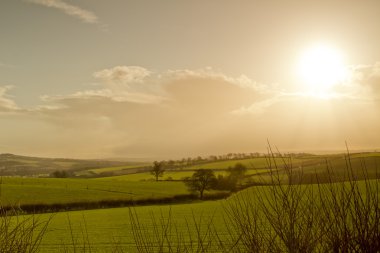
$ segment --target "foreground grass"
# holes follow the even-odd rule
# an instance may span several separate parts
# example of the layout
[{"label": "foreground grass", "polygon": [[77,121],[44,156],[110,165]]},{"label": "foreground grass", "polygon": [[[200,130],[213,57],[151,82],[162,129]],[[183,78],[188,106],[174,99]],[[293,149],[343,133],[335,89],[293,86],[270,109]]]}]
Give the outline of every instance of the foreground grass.
[{"label": "foreground grass", "polygon": [[[136,252],[136,245],[133,238],[132,232],[132,228],[129,214],[130,208],[114,208],[112,209],[107,209],[80,211],[75,211],[63,213],[56,213],[51,221],[47,231],[41,243],[40,252],[61,252],[62,247],[72,248],[72,241],[73,237],[78,248],[88,243],[91,245],[93,252],[107,252],[116,251],[117,248],[121,248],[125,252]],[[137,212],[141,223],[151,228],[152,217],[152,213],[158,216],[162,215],[167,218],[170,212],[182,229],[186,229],[186,222],[191,218],[193,214],[198,218],[202,216],[204,220],[208,220],[212,217],[218,223],[222,225],[223,223],[222,211],[220,201],[209,201],[190,204],[182,204],[171,206],[167,205],[147,206],[134,207],[133,209]],[[49,218],[51,214],[42,214],[41,218]],[[85,238],[82,234],[86,231]],[[69,220],[72,226],[70,230]]]},{"label": "foreground grass", "polygon": [[[241,227],[247,224],[245,219],[250,218],[253,226],[254,215],[251,211],[263,204],[271,204],[270,198],[261,199],[265,196],[270,196],[273,192],[281,189],[280,187],[274,188],[270,186],[255,186],[240,192],[225,200],[200,202],[190,204],[143,206],[128,208],[119,208],[83,211],[75,211],[55,214],[41,243],[41,252],[58,252],[64,247],[69,249],[73,247],[73,239],[75,247],[92,247],[92,252],[137,252],[136,243],[133,236],[133,225],[130,214],[131,210],[137,215],[139,226],[145,237],[154,237],[152,233],[160,222],[170,219],[171,230],[186,237],[181,239],[190,241],[189,228],[193,237],[196,237],[197,231],[196,224],[200,225],[201,233],[206,233],[211,221],[213,227],[217,232],[220,240],[227,242],[231,240],[231,234],[233,223],[229,222],[227,227],[225,221],[229,219],[226,210],[233,211],[232,215],[236,215],[242,223]],[[297,185],[297,193],[301,193],[307,190],[317,195],[320,188],[328,185]],[[365,192],[369,184],[375,187],[379,184],[379,180],[358,181],[359,191]],[[271,224],[262,220],[265,214],[261,213],[260,222],[257,227],[257,232],[271,230]],[[336,183],[331,185],[338,194],[340,187],[350,187],[350,182]],[[323,206],[321,198],[315,197],[312,202],[314,206]],[[44,214],[40,217],[48,219],[51,214]],[[286,220],[286,212],[280,217]],[[311,199],[304,199],[305,202]],[[302,204],[298,203],[301,209]],[[245,208],[250,208],[250,212]],[[175,240],[171,243],[176,244]]]}]

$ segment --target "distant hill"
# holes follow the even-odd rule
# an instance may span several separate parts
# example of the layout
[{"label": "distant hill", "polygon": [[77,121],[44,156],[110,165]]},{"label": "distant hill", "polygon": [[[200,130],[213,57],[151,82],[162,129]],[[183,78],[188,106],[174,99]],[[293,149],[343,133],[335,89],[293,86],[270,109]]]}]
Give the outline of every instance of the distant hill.
[{"label": "distant hill", "polygon": [[94,160],[67,159],[63,158],[49,158],[33,157],[16,155],[7,153],[2,153],[4,154],[0,154],[0,176],[39,176],[48,175],[53,172],[59,170],[63,170],[67,171],[76,172],[84,170],[100,168],[105,167],[134,165],[139,163],[134,162],[122,161]]}]

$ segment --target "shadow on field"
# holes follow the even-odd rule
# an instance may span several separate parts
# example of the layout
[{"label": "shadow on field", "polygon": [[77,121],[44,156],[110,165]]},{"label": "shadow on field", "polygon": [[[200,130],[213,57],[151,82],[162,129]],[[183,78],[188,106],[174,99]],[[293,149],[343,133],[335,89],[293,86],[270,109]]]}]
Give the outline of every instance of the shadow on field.
[{"label": "shadow on field", "polygon": [[[92,202],[75,202],[67,203],[45,204],[28,204],[20,205],[16,208],[13,206],[3,206],[2,209],[4,212],[18,210],[17,214],[30,214],[45,213],[66,211],[100,209],[105,208],[128,207],[136,206],[153,205],[176,204],[182,203],[186,203],[195,201],[199,201],[199,197],[194,194],[184,194],[180,195],[175,195],[170,197],[137,199],[135,200],[131,199],[123,200],[104,200]],[[216,200],[226,198],[231,194],[227,192],[220,192],[211,194],[205,196],[203,200]]]}]

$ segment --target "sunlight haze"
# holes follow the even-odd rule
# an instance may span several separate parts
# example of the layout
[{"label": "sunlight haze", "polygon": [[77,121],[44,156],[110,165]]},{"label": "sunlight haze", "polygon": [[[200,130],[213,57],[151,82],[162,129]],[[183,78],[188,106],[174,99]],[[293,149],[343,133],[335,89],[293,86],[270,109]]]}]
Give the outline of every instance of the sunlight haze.
[{"label": "sunlight haze", "polygon": [[131,0],[0,0],[0,125],[0,153],[6,153],[50,157],[95,158],[157,158],[164,159],[235,152],[264,152],[268,140],[282,151],[326,152],[344,150],[346,141],[352,150],[380,150],[380,0],[264,1],[249,0],[233,1],[221,0],[193,1]]}]

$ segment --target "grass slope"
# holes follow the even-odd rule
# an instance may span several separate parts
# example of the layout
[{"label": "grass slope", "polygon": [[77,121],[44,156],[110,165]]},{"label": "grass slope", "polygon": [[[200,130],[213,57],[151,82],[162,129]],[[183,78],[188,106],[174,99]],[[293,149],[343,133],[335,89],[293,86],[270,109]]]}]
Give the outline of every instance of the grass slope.
[{"label": "grass slope", "polygon": [[97,160],[83,160],[75,159],[53,158],[46,158],[34,157],[22,156],[11,154],[0,154],[0,175],[15,176],[15,175],[22,176],[32,176],[47,175],[52,172],[56,170],[60,170],[81,171],[90,169],[106,167],[125,166],[137,166],[141,165],[140,163],[124,162],[115,161]]},{"label": "grass slope", "polygon": [[[71,241],[71,235],[68,221],[70,221],[74,238],[81,246],[81,241],[83,237],[82,231],[86,230],[88,234],[88,241],[97,252],[106,252],[112,250],[115,246],[123,248],[124,252],[136,252],[132,235],[129,212],[131,208],[114,208],[112,209],[107,209],[83,211],[78,211],[55,214],[49,228],[49,232],[44,239],[42,245],[42,252],[58,252],[62,245],[70,247]],[[139,218],[140,225],[146,229],[148,234],[152,231],[152,222],[159,222],[160,216],[167,218],[170,212],[176,228],[183,232],[187,231],[187,222],[192,226],[194,217],[201,225],[201,230],[205,231],[208,222],[212,220],[222,240],[228,233],[224,224],[224,217],[223,206],[229,201],[233,201],[240,196],[249,197],[255,202],[257,199],[257,194],[262,194],[270,190],[267,186],[256,186],[245,190],[225,200],[211,201],[189,204],[182,204],[170,206],[166,205],[160,206],[142,206],[133,208]],[[317,192],[317,185],[302,185],[299,189],[302,191],[304,187],[312,187]],[[49,218],[50,214],[44,214],[40,216],[43,219]],[[358,186],[364,189],[365,183],[360,181]],[[371,183],[378,183],[374,179]],[[154,219],[152,221],[152,215],[154,215]]]}]

